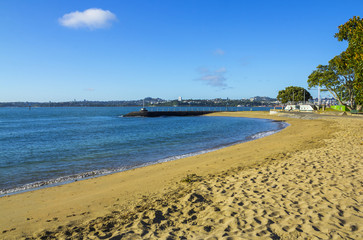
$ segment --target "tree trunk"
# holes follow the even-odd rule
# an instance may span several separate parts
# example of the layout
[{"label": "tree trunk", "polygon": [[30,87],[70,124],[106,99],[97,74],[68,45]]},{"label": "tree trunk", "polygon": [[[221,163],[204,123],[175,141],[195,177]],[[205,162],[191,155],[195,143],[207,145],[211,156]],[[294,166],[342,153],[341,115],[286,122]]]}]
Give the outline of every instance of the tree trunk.
[{"label": "tree trunk", "polygon": [[352,110],[350,106],[348,104],[344,104],[338,94],[333,90],[329,88],[326,89],[332,94],[332,95],[339,103],[339,104],[344,106],[350,110],[350,111]]}]

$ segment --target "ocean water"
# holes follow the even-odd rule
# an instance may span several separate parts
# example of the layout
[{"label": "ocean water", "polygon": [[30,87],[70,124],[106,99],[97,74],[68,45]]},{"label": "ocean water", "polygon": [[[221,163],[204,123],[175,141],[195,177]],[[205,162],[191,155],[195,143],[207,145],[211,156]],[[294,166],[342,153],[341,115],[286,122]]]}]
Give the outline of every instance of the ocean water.
[{"label": "ocean water", "polygon": [[89,177],[120,171],[166,161],[210,151],[239,142],[251,140],[271,134],[283,128],[282,123],[261,119],[236,118],[228,117],[170,117],[148,118],[127,118],[122,115],[140,108],[123,108],[112,107],[108,108],[34,108],[30,110],[26,108],[0,108],[0,195],[45,186],[67,182]]}]

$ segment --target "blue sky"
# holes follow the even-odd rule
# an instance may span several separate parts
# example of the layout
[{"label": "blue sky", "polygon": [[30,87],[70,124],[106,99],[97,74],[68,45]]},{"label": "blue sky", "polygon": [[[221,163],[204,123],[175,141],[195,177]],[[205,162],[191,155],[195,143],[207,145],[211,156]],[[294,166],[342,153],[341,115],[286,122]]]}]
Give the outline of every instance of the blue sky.
[{"label": "blue sky", "polygon": [[199,99],[226,98],[237,99],[255,96],[265,96],[276,97],[278,91],[290,85],[307,87],[306,81],[309,74],[320,64],[324,64],[344,50],[348,44],[336,40],[333,36],[337,31],[337,27],[363,11],[363,0],[328,1],[305,1],[278,0],[271,1],[193,0],[146,0],[112,1],[108,0],[90,1],[56,0],[48,1],[0,0],[0,102],[27,101],[116,100],[141,99],[145,97],[160,97],[166,99],[188,98]]}]

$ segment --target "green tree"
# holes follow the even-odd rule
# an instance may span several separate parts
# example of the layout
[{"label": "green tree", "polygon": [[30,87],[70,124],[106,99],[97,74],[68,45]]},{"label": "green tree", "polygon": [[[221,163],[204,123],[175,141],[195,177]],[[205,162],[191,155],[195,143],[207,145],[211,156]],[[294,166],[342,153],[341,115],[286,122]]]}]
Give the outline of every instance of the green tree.
[{"label": "green tree", "polygon": [[348,41],[348,46],[346,50],[340,56],[343,60],[342,62],[346,68],[350,68],[353,69],[356,75],[357,79],[362,79],[363,71],[363,20],[359,17],[354,16],[354,17],[344,24],[338,27],[339,32],[334,35],[340,41]]},{"label": "green tree", "polygon": [[[329,62],[329,65],[319,65],[316,70],[311,73],[308,78],[308,83],[309,87],[314,87],[318,86],[326,88],[332,95],[340,104],[345,106],[351,110],[354,108],[354,104],[355,92],[353,88],[354,79],[354,72],[350,69],[341,69],[337,63],[339,61],[339,57],[336,57]],[[351,103],[350,105],[344,104],[348,99]]]},{"label": "green tree", "polygon": [[308,80],[309,87],[313,87],[318,86],[326,88],[341,105],[345,105],[349,110],[360,109],[363,102],[363,20],[359,17],[354,17],[344,24],[339,26],[339,32],[334,35],[340,41],[348,41],[348,46],[346,50],[329,61],[329,65],[320,65],[309,75]]},{"label": "green tree", "polygon": [[294,86],[290,86],[288,87],[287,87],[283,90],[279,91],[277,98],[277,99],[283,103],[292,102],[300,102],[307,101],[312,98],[310,93],[305,89],[301,87]]},{"label": "green tree", "polygon": [[339,32],[334,35],[340,41],[348,41],[348,46],[346,50],[338,56],[334,58],[340,60],[336,62],[337,66],[342,70],[348,70],[352,71],[354,75],[353,88],[353,92],[354,98],[353,100],[355,105],[353,107],[361,108],[363,104],[363,20],[359,17],[355,16],[344,24],[339,26]]}]

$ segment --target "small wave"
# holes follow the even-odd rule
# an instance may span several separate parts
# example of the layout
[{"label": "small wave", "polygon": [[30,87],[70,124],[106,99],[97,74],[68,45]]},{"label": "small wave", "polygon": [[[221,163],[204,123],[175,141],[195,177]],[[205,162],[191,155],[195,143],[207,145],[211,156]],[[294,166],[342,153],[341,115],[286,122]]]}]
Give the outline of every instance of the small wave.
[{"label": "small wave", "polygon": [[160,163],[167,162],[180,159],[189,157],[199,155],[210,152],[215,151],[224,147],[219,147],[217,148],[216,148],[205,150],[195,152],[191,153],[185,154],[174,156],[173,156],[158,160],[156,163]]},{"label": "small wave", "polygon": [[265,132],[261,132],[253,135],[248,138],[255,140],[256,139],[257,139],[265,137],[273,134],[277,132],[278,131],[267,131]]},{"label": "small wave", "polygon": [[23,185],[19,187],[12,188],[6,189],[0,189],[0,197],[4,195],[13,194],[28,191],[34,190],[46,187],[55,186],[64,184],[80,180],[82,180],[90,178],[109,174],[116,172],[120,172],[128,169],[124,168],[119,168],[117,169],[104,169],[87,172],[79,174],[72,175],[66,176],[61,177],[44,181],[39,181]]},{"label": "small wave", "polygon": [[265,137],[276,133],[280,131],[288,126],[289,126],[289,124],[284,122],[279,122],[279,129],[275,130],[267,131],[260,132],[252,135],[247,138],[249,140],[253,140]]}]

